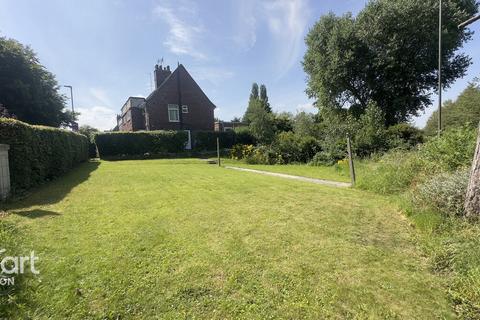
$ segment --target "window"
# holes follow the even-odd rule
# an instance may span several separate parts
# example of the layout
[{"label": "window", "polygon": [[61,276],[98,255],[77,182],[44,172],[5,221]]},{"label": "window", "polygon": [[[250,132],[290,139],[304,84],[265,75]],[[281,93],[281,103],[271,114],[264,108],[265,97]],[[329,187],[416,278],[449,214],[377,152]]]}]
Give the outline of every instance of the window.
[{"label": "window", "polygon": [[168,112],[169,122],[179,122],[179,109],[178,105],[173,104],[169,104],[168,107]]},{"label": "window", "polygon": [[131,112],[130,110],[126,113],[125,118],[125,122],[127,122],[131,120]]},{"label": "window", "polygon": [[188,106],[186,105],[182,105],[182,113],[188,113]]}]

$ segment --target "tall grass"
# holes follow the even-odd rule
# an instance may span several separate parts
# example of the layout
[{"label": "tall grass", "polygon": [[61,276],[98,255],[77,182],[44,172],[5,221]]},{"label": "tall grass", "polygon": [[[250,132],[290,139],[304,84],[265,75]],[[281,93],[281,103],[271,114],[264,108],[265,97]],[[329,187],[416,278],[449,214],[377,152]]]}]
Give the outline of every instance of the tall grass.
[{"label": "tall grass", "polygon": [[382,194],[396,195],[403,209],[419,231],[419,242],[430,259],[432,271],[446,279],[446,289],[456,312],[459,317],[465,319],[480,319],[480,224],[476,221],[468,221],[462,217],[464,200],[470,167],[475,147],[476,131],[465,127],[447,131],[440,137],[435,137],[412,151],[394,150],[375,160],[366,161],[360,166],[359,179],[357,184],[359,188]]}]

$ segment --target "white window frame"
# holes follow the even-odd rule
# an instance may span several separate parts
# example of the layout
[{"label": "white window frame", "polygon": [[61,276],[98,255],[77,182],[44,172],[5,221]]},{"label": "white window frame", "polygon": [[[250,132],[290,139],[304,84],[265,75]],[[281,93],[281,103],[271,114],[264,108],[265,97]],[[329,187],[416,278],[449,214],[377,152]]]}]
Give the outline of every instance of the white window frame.
[{"label": "white window frame", "polygon": [[182,113],[189,113],[188,106],[186,105],[182,105]]},{"label": "white window frame", "polygon": [[[180,120],[179,109],[178,105],[174,104],[168,104],[168,116],[169,122],[179,122]],[[175,119],[174,120],[171,116],[171,111],[176,111],[177,118]]]}]

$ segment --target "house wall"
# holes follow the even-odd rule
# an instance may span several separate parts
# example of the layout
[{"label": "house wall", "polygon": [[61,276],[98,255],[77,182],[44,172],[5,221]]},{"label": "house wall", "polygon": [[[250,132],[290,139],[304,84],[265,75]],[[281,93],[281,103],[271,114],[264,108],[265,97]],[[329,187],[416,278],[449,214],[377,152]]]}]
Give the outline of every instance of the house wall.
[{"label": "house wall", "polygon": [[131,108],[123,115],[124,122],[119,125],[119,131],[134,131],[145,130],[145,120],[144,115],[142,109],[138,108]]},{"label": "house wall", "polygon": [[[210,131],[214,130],[214,106],[191,77],[181,65],[176,73],[175,71],[166,83],[165,81],[160,90],[156,91],[147,99],[146,106],[148,114],[148,120],[149,130],[178,130],[182,129],[195,131],[200,130]],[[178,104],[178,77],[180,74],[181,95],[182,105],[188,105],[188,113],[181,113],[181,106],[180,109],[182,125],[178,122],[169,122],[168,115],[168,104]]]}]

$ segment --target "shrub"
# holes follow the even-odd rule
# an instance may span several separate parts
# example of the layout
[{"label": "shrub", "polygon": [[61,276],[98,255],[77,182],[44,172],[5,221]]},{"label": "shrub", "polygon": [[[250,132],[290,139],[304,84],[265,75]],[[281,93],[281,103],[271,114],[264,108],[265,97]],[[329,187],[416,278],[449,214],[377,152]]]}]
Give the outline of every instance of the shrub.
[{"label": "shrub", "polygon": [[476,142],[476,130],[467,126],[451,129],[442,133],[441,137],[434,137],[426,143],[420,148],[420,155],[424,163],[424,166],[435,172],[442,172],[444,171],[451,172],[461,167],[470,166],[472,161]]},{"label": "shrub", "polygon": [[219,138],[220,148],[224,149],[227,148],[231,148],[235,143],[235,132],[233,131],[220,132],[208,131],[198,131],[193,133],[192,137],[194,150],[201,151],[209,151],[216,150],[217,146],[217,137]]},{"label": "shrub", "polygon": [[88,159],[88,139],[83,135],[69,131],[55,128],[29,125],[23,122],[12,119],[0,119],[0,143],[10,145],[9,155],[9,159],[12,193],[14,194],[20,191],[25,190],[62,175],[78,164]]},{"label": "shrub", "polygon": [[95,135],[95,141],[98,151],[100,157],[118,156],[127,155],[142,155],[148,153],[152,154],[169,153],[176,153],[183,152],[188,139],[187,133],[183,131],[141,131],[137,132],[118,132],[102,133]]},{"label": "shrub", "polygon": [[264,164],[268,165],[279,164],[284,164],[284,162],[281,155],[279,155],[268,146],[259,146],[254,148],[253,152],[251,152],[245,157],[245,161],[249,164]]},{"label": "shrub", "polygon": [[308,164],[313,166],[317,166],[332,165],[336,162],[334,158],[330,152],[326,151],[321,151],[316,153],[312,159]]},{"label": "shrub", "polygon": [[319,142],[314,138],[310,136],[301,136],[292,132],[282,132],[277,136],[275,141],[272,145],[272,150],[276,153],[282,157],[282,162],[286,163],[299,162],[303,162],[305,163],[311,160],[316,153],[320,150]]},{"label": "shrub", "polygon": [[407,123],[400,123],[389,127],[386,132],[386,136],[388,145],[388,148],[392,149],[393,148],[410,149],[421,143],[424,141],[423,132],[419,129]]},{"label": "shrub", "polygon": [[88,138],[89,142],[89,157],[92,158],[96,158],[97,156],[97,149],[95,144],[94,139],[95,134],[99,133],[100,131],[95,128],[88,125],[82,125],[79,129],[78,133],[85,135]]},{"label": "shrub", "polygon": [[474,130],[470,128],[465,127],[449,130],[444,132],[441,137],[436,137],[428,141],[414,150],[410,151],[394,150],[381,157],[379,161],[371,163],[368,170],[359,175],[359,180],[357,185],[361,188],[384,194],[400,193],[405,191],[410,187],[421,183],[433,175],[445,172],[452,172],[463,167],[470,166],[474,154],[476,136]]},{"label": "shrub", "polygon": [[257,142],[255,138],[248,127],[240,127],[235,129],[235,144],[254,145],[257,143]]},{"label": "shrub", "polygon": [[256,148],[252,145],[245,145],[239,144],[232,146],[231,150],[230,155],[232,159],[239,160],[244,159],[250,157],[253,153],[255,149]]},{"label": "shrub", "polygon": [[464,212],[464,204],[470,169],[463,168],[453,173],[441,173],[430,178],[416,187],[411,193],[411,197],[414,204],[419,207],[432,209],[447,216],[461,216]]}]

